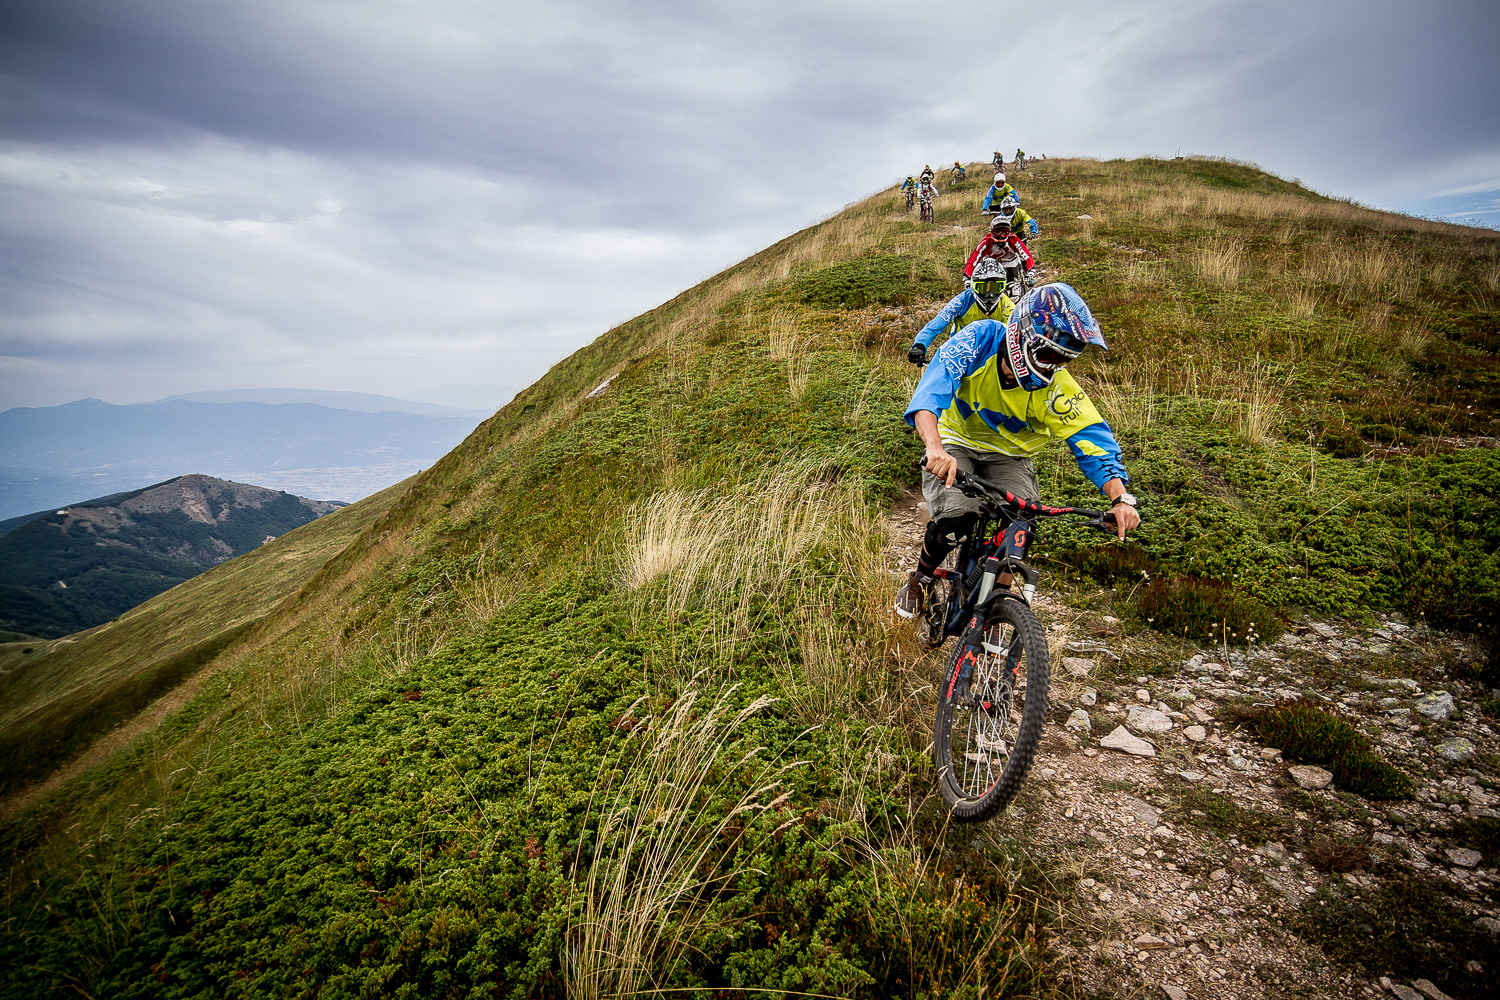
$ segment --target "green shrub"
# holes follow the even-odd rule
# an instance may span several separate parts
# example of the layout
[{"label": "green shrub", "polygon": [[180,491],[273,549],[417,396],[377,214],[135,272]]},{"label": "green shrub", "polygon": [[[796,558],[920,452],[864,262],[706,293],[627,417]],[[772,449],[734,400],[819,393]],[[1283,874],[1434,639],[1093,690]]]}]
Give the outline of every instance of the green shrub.
[{"label": "green shrub", "polygon": [[1365,970],[1368,974],[1407,978],[1431,977],[1457,996],[1494,996],[1487,972],[1471,972],[1467,965],[1474,955],[1492,953],[1493,945],[1461,903],[1449,896],[1445,883],[1406,869],[1388,867],[1376,872],[1384,877],[1372,886],[1353,886],[1340,879],[1330,879],[1296,911],[1289,925],[1299,936],[1319,946],[1335,963]]},{"label": "green shrub", "polygon": [[1266,745],[1280,748],[1287,759],[1327,767],[1333,774],[1335,783],[1344,790],[1373,799],[1409,798],[1413,787],[1410,777],[1374,755],[1369,740],[1346,718],[1307,699],[1282,700],[1255,721],[1255,728]]},{"label": "green shrub", "polygon": [[831,308],[861,308],[876,304],[892,305],[907,304],[920,297],[945,297],[951,294],[953,282],[929,262],[915,257],[890,254],[870,254],[850,261],[817,270],[795,281],[794,290],[798,300],[808,304]]},{"label": "green shrub", "polygon": [[1105,585],[1138,582],[1148,578],[1155,570],[1155,562],[1138,543],[1131,542],[1124,544],[1110,544],[1094,547],[1075,549],[1062,556],[1062,561],[1071,569],[1083,576]]},{"label": "green shrub", "polygon": [[1202,642],[1240,644],[1273,640],[1284,631],[1280,620],[1269,606],[1223,582],[1189,576],[1180,576],[1169,579],[1153,581],[1141,590],[1137,603],[1141,614],[1157,630]]},{"label": "green shrub", "polygon": [[1358,458],[1364,456],[1369,446],[1354,428],[1345,424],[1324,429],[1320,442],[1324,451],[1337,458]]}]

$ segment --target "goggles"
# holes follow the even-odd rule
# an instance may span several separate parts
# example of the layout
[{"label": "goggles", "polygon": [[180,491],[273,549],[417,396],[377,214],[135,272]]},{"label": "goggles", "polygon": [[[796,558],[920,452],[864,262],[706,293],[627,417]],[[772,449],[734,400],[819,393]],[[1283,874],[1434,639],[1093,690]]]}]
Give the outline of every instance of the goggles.
[{"label": "goggles", "polygon": [[1078,356],[1078,352],[1069,352],[1046,340],[1039,338],[1034,344],[1030,353],[1034,363],[1039,366],[1054,370],[1062,367]]},{"label": "goggles", "polygon": [[983,297],[999,296],[1004,290],[1006,284],[1003,279],[984,279],[973,283],[973,290],[976,295]]}]

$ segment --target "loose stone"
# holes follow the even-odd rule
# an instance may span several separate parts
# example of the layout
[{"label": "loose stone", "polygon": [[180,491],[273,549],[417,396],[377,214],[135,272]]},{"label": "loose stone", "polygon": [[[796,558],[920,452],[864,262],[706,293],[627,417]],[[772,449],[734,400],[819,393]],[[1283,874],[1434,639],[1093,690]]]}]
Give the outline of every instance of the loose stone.
[{"label": "loose stone", "polygon": [[1156,750],[1150,743],[1132,734],[1124,725],[1118,727],[1100,741],[1100,746],[1137,756],[1146,757],[1156,757]]},{"label": "loose stone", "polygon": [[1305,789],[1319,789],[1327,787],[1332,781],[1332,773],[1320,767],[1309,765],[1295,765],[1288,768],[1288,773],[1299,786]]},{"label": "loose stone", "polygon": [[1156,709],[1134,704],[1127,713],[1126,725],[1135,731],[1150,733],[1163,733],[1169,731],[1173,726],[1171,719],[1164,713]]},{"label": "loose stone", "polygon": [[1064,725],[1066,729],[1075,731],[1088,732],[1092,730],[1092,723],[1088,712],[1082,708],[1073,710]]},{"label": "loose stone", "polygon": [[1430,1000],[1454,1000],[1429,980],[1425,979],[1419,979],[1413,983],[1413,986]]},{"label": "loose stone", "polygon": [[1061,662],[1065,672],[1071,676],[1082,678],[1093,672],[1097,665],[1097,660],[1075,657],[1063,657]]},{"label": "loose stone", "polygon": [[1206,739],[1207,733],[1205,728],[1201,725],[1193,725],[1185,728],[1183,732],[1185,737],[1192,742],[1201,742]]},{"label": "loose stone", "polygon": [[1477,749],[1471,741],[1463,737],[1453,737],[1440,743],[1434,748],[1436,753],[1445,760],[1455,763],[1462,763],[1467,761],[1475,755]]},{"label": "loose stone", "polygon": [[1420,714],[1435,721],[1442,721],[1447,719],[1456,707],[1453,697],[1447,691],[1437,691],[1418,700],[1415,706],[1416,711]]}]

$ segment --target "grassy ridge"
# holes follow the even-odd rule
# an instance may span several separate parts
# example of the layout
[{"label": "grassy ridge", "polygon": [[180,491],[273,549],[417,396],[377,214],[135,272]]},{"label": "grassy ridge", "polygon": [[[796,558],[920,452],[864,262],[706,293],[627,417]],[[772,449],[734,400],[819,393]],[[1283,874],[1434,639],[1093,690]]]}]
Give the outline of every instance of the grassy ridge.
[{"label": "grassy ridge", "polygon": [[251,635],[253,627],[390,505],[404,488],[399,485],[371,498],[371,503],[334,512],[245,555],[219,565],[106,624],[63,640],[14,642],[0,646],[0,784],[0,792],[11,792],[45,774],[100,734],[130,718],[181,681]]},{"label": "grassy ridge", "polygon": [[[324,995],[599,995],[637,988],[762,986],[851,996],[1044,992],[1050,979],[1036,937],[1048,918],[1038,856],[1021,856],[998,825],[954,833],[929,795],[927,667],[886,611],[891,582],[881,570],[882,505],[911,480],[909,433],[899,419],[916,372],[902,360],[913,333],[960,284],[960,263],[980,234],[977,185],[943,196],[934,227],[908,221],[888,191],[786,240],[609,333],[557,366],[401,493],[327,517],[368,519],[222,666],[200,696],[118,759],[83,776],[5,831],[13,850],[4,952],[11,996],[76,987],[95,993],[296,995],[321,982]],[[1366,212],[1231,163],[1060,162],[1021,175],[1026,208],[1043,224],[1042,258],[1095,303],[1114,350],[1077,366],[1124,441],[1148,517],[1139,547],[1156,572],[1214,576],[1281,608],[1359,609],[1414,595],[1458,621],[1494,616],[1496,453],[1448,440],[1494,434],[1493,356],[1478,345],[1497,314],[1496,241],[1463,230]],[[1056,448],[1037,470],[1049,498],[1087,500],[1092,490]],[[1100,542],[1058,531],[1044,552],[1056,568],[1081,562]],[[652,790],[697,789],[675,804]],[[1469,603],[1436,601],[1449,586]]]}]

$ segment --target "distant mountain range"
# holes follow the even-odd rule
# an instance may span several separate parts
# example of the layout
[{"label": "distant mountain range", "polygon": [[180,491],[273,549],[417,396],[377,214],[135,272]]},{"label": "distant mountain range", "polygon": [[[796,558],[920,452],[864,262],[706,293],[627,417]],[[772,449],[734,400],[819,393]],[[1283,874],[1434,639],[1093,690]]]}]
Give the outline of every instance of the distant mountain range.
[{"label": "distant mountain range", "polygon": [[176,401],[207,403],[259,403],[272,404],[309,403],[330,408],[360,412],[395,412],[482,419],[489,416],[494,410],[401,399],[377,394],[342,391],[271,388],[256,389],[215,390],[173,395],[141,405],[151,405]]},{"label": "distant mountain range", "polygon": [[203,393],[122,407],[91,398],[53,407],[15,408],[0,413],[0,518],[10,518],[75,502],[80,498],[138,489],[191,471],[236,481],[249,482],[324,499],[355,501],[424,469],[462,440],[489,413],[367,394],[273,389],[255,389]]},{"label": "distant mountain range", "polygon": [[98,625],[213,566],[250,550],[345,504],[305,499],[275,490],[189,474],[144,489],[98,498],[27,519],[0,537],[0,629],[46,638],[61,636]]}]

